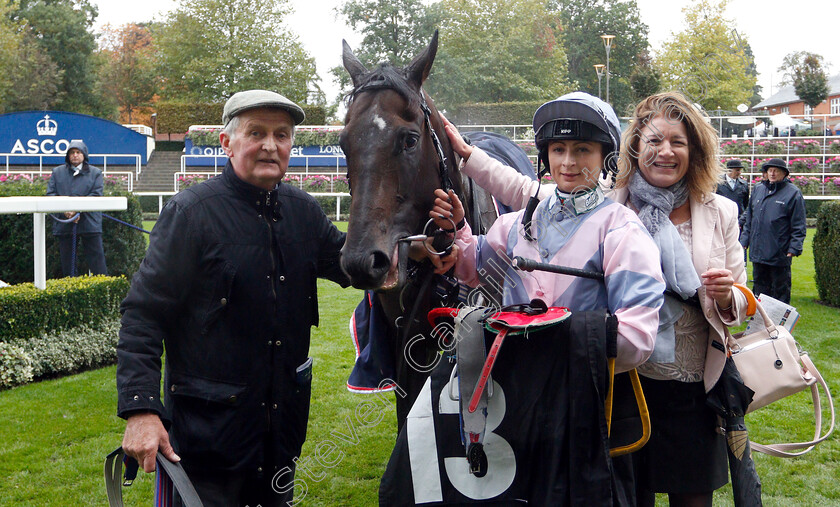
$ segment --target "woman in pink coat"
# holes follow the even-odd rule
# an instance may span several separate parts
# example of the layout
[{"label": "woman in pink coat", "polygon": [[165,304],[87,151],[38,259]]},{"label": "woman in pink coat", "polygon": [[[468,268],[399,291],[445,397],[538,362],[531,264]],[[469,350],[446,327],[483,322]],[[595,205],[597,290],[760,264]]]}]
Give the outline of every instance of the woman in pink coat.
[{"label": "woman in pink coat", "polygon": [[[727,355],[723,328],[738,325],[746,318],[746,297],[732,285],[746,282],[742,248],[738,241],[738,215],[735,203],[714,194],[720,173],[717,134],[695,107],[680,93],[668,92],[650,96],[637,106],[629,127],[622,136],[618,182],[608,197],[635,210],[659,246],[667,288],[654,355],[639,368],[651,414],[652,434],[650,442],[632,457],[632,473],[635,480],[638,505],[654,505],[655,492],[668,493],[671,506],[711,506],[713,491],[726,484],[728,477],[726,445],[714,412],[705,405],[706,394],[719,380]],[[500,164],[471,162],[471,147],[466,146],[453,126],[447,122],[447,132],[457,152],[467,159],[462,170],[501,201],[513,207],[523,207],[530,195],[551,196],[552,187],[537,189],[538,184]]]}]

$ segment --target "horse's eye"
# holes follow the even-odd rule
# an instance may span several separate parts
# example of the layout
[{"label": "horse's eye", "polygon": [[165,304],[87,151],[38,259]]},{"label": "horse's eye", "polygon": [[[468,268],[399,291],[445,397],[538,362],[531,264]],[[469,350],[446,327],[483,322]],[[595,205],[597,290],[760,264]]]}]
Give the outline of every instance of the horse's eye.
[{"label": "horse's eye", "polygon": [[418,136],[412,134],[407,136],[406,137],[404,141],[404,149],[407,150],[411,150],[417,145],[419,138]]}]

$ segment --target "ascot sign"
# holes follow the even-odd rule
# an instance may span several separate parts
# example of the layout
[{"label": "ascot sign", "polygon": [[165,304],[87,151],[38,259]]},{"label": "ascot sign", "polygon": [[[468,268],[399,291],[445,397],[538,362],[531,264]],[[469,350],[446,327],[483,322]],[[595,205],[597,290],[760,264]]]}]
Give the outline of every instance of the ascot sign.
[{"label": "ascot sign", "polygon": [[[37,165],[42,160],[47,163],[63,163],[69,144],[74,141],[83,141],[91,154],[108,154],[107,164],[122,165],[134,165],[135,158],[111,156],[113,154],[136,154],[141,156],[141,164],[145,164],[150,153],[154,146],[154,141],[146,136],[109,120],[81,114],[57,111],[29,111],[0,115],[0,163],[8,161],[9,165]],[[103,157],[91,157],[91,163],[101,164]]]},{"label": "ascot sign", "polygon": [[[16,140],[10,152],[13,154],[21,153],[36,154],[50,154],[56,153],[65,154],[71,141],[84,141],[81,139],[71,139],[73,140],[45,138],[41,140],[32,138],[26,141],[26,151],[22,139]],[[45,115],[43,119],[38,122],[36,126],[38,136],[54,136],[57,134],[58,126],[57,122],[51,119],[49,115]]]}]

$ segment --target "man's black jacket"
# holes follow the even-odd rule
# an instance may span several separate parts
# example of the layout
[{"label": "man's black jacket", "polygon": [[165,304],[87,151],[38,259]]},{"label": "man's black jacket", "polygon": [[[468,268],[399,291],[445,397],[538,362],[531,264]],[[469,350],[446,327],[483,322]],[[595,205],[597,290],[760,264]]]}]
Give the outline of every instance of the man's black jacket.
[{"label": "man's black jacket", "polygon": [[[161,415],[186,470],[263,472],[290,464],[305,439],[311,384],[311,364],[306,367],[311,326],[318,324],[316,278],[324,277],[346,286],[348,281],[339,268],[339,255],[345,236],[334,227],[311,196],[283,183],[270,193],[239,180],[229,163],[221,176],[182,191],[167,203],[152,233],[150,247],[122,306],[122,323],[118,348],[118,414],[124,418],[136,411],[151,411]],[[160,399],[160,360],[165,347],[164,405]]]},{"label": "man's black jacket", "polygon": [[802,253],[806,232],[806,216],[804,199],[799,189],[787,179],[774,183],[765,180],[754,187],[750,201],[745,214],[745,221],[740,238],[741,245],[749,248],[749,257],[751,262],[780,266],[790,265],[791,261],[787,253],[797,256]]},{"label": "man's black jacket", "polygon": [[739,223],[743,228],[744,213],[749,203],[749,198],[750,192],[749,185],[744,179],[739,177],[735,182],[735,186],[734,189],[730,187],[725,177],[718,185],[716,193],[725,197],[733,201],[737,204],[738,208]]}]

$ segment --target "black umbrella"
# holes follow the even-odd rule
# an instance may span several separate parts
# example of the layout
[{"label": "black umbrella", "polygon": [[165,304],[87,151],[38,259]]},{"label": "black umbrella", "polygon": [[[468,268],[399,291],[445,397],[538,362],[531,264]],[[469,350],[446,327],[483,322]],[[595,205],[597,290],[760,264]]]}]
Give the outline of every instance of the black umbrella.
[{"label": "black umbrella", "polygon": [[724,420],[724,425],[735,507],[761,506],[761,483],[751,456],[749,439],[744,417],[747,408],[753,399],[754,391],[744,384],[732,358],[727,358],[721,377],[708,395],[707,404]]}]

